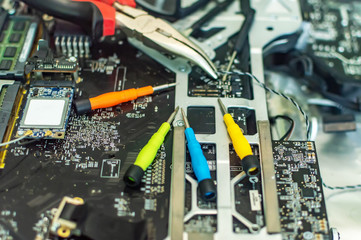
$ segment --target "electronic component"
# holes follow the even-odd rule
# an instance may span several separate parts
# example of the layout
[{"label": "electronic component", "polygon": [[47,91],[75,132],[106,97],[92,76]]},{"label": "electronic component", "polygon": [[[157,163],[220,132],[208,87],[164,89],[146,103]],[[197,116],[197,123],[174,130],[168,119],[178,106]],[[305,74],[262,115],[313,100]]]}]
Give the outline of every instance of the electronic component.
[{"label": "electronic component", "polygon": [[24,68],[26,61],[29,56],[32,49],[35,38],[37,33],[38,25],[36,18],[28,16],[8,16],[6,11],[0,13],[3,17],[0,23],[0,79],[24,79]]},{"label": "electronic component", "polygon": [[40,40],[38,44],[38,49],[36,53],[26,62],[25,70],[25,74],[28,74],[32,72],[39,74],[43,77],[41,73],[67,73],[74,74],[74,80],[77,80],[78,63],[77,58],[73,56],[71,57],[60,57],[58,58],[54,57],[52,50],[48,46],[48,42],[44,40]]},{"label": "electronic component", "polygon": [[52,138],[63,139],[65,136],[67,122],[70,112],[71,105],[74,93],[74,89],[67,87],[30,87],[28,96],[17,133],[17,136],[22,136],[26,131],[31,130],[32,134],[27,137],[29,138]]},{"label": "electronic component", "polygon": [[298,141],[289,141],[285,142],[273,141],[273,150],[274,164],[276,172],[276,181],[278,192],[282,233],[284,239],[328,239],[329,229],[326,210],[324,197],[317,156],[314,142]]},{"label": "electronic component", "polygon": [[215,108],[213,107],[195,107],[191,106],[187,108],[187,114],[189,122],[193,129],[196,134],[214,134],[215,132]]},{"label": "electronic component", "polygon": [[346,114],[342,115],[338,115],[324,116],[323,119],[323,128],[324,132],[330,133],[331,132],[340,132],[355,131],[356,129],[356,125],[355,116],[351,114]]},{"label": "electronic component", "polygon": [[85,35],[77,35],[73,36],[56,36],[55,40],[56,54],[59,56],[71,57],[82,58],[89,58],[91,54],[90,52],[91,42],[90,37],[89,37]]},{"label": "electronic component", "polygon": [[360,20],[360,16],[361,3],[356,0],[346,1],[307,0],[302,4],[304,13],[304,18],[311,23],[311,27],[307,47],[307,51],[315,55],[327,65],[344,77],[334,77],[339,84],[352,83],[359,83],[361,79],[361,65],[360,58],[361,46],[360,33],[361,27]]},{"label": "electronic component", "polygon": [[191,74],[189,79],[188,90],[188,95],[195,97],[224,97],[241,98],[252,99],[252,95],[251,84],[248,78],[243,76],[233,75],[228,75],[225,81],[212,79],[202,74],[196,68]]}]

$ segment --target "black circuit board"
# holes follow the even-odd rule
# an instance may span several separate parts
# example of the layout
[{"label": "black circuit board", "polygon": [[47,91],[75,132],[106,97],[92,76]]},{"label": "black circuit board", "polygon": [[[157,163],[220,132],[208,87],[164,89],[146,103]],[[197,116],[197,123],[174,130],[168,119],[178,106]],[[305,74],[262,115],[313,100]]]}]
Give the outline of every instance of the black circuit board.
[{"label": "black circuit board", "polygon": [[[237,183],[236,183],[234,187],[235,199],[234,198],[236,211],[246,218],[251,222],[260,226],[261,227],[265,226],[262,199],[262,184],[261,175],[251,177],[246,177]],[[243,170],[241,163],[241,160],[236,153],[234,149],[232,144],[229,145],[230,153],[230,174],[232,179],[242,172]],[[250,231],[235,217],[233,217],[233,228],[234,232],[247,234]],[[256,145],[251,145],[253,154],[259,158],[259,147]]]},{"label": "black circuit board", "polygon": [[276,181],[278,193],[279,204],[281,223],[281,228],[283,239],[317,239],[324,240],[329,239],[329,228],[320,173],[316,151],[314,142],[298,141],[289,141],[285,142],[273,141],[273,154],[276,173]]},{"label": "black circuit board", "polygon": [[302,2],[301,0],[304,19],[311,23],[311,27],[309,37],[309,42],[307,46],[307,51],[322,59],[327,63],[329,67],[333,68],[339,72],[353,78],[358,82],[361,80],[361,2],[358,0],[340,1],[336,0],[306,0]]},{"label": "black circuit board", "polygon": [[[131,221],[147,220],[148,239],[164,239],[168,233],[168,225],[173,134],[171,130],[152,165],[147,170],[140,187],[135,189],[127,188],[122,179],[126,170],[135,160],[140,150],[154,133],[174,110],[174,89],[165,92],[140,98],[134,101],[109,108],[98,110],[85,115],[78,115],[71,109],[64,140],[49,139],[35,140],[25,140],[16,145],[10,145],[5,158],[5,168],[0,177],[0,195],[1,201],[0,214],[0,239],[7,239],[10,235],[20,240],[22,235],[29,239],[34,239],[36,235],[45,239],[48,235],[49,226],[52,219],[51,209],[56,208],[64,196],[79,197],[91,206],[112,217],[117,217]],[[124,42],[116,48],[116,59],[111,72],[92,71],[87,62],[81,62],[75,98],[92,97],[106,92],[150,85],[154,86],[174,82],[176,78],[174,74]],[[95,60],[114,56],[113,48],[106,43],[93,49],[102,49],[101,53],[97,52],[91,53]],[[18,119],[14,129],[18,128],[20,123]],[[143,70],[139,72],[139,64]],[[23,108],[18,114],[22,114]]]}]

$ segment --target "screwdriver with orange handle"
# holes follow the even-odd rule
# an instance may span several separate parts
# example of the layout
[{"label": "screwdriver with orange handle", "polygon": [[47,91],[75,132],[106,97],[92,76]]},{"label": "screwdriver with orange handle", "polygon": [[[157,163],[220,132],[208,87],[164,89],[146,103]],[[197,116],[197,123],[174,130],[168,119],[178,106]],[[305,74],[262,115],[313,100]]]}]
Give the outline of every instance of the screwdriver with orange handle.
[{"label": "screwdriver with orange handle", "polygon": [[118,104],[134,100],[140,97],[153,94],[153,93],[173,87],[177,84],[175,83],[171,83],[153,87],[149,86],[144,87],[135,89],[135,88],[125,90],[106,93],[92,98],[87,99],[83,99],[75,101],[75,108],[78,114],[83,114],[99,108],[106,108],[118,105]]}]

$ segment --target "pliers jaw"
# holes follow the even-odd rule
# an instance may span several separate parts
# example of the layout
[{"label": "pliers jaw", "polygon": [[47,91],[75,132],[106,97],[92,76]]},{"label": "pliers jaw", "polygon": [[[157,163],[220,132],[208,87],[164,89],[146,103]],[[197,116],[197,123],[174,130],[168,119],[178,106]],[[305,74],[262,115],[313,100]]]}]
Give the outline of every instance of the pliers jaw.
[{"label": "pliers jaw", "polygon": [[207,55],[205,54],[203,50],[162,19],[156,18],[148,14],[144,11],[127,6],[116,3],[113,5],[116,9],[116,25],[126,34],[128,38],[134,38],[140,41],[147,46],[166,53],[183,57],[189,60],[200,67],[213,78],[217,80],[217,69]]}]

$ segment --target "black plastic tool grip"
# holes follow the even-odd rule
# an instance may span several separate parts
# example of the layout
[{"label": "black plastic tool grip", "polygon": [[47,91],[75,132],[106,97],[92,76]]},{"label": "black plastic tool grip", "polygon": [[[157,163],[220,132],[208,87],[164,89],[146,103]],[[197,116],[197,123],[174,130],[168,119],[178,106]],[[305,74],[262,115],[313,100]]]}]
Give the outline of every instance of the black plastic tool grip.
[{"label": "black plastic tool grip", "polygon": [[[80,1],[58,0],[20,0],[22,1],[31,7],[32,7],[55,17],[69,21],[81,26],[87,32],[92,35],[93,39],[98,39],[102,36],[111,34],[104,34],[108,31],[104,31],[104,17],[108,17],[110,16],[105,16],[104,11],[99,5],[106,6],[108,11],[112,9],[112,7],[95,1]],[[115,11],[113,8],[114,12],[114,22],[115,20]]]}]

